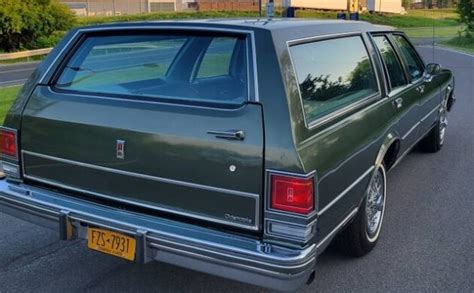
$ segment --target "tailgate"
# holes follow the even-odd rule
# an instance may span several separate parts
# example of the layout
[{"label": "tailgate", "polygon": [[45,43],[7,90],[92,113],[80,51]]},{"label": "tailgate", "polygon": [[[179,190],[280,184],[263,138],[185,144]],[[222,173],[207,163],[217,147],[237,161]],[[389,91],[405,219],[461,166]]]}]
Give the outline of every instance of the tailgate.
[{"label": "tailgate", "polygon": [[[263,188],[263,131],[261,105],[246,102],[249,76],[246,60],[248,44],[245,36],[199,35],[162,35],[147,33],[142,36],[138,34],[105,37],[91,35],[84,38],[83,44],[64,66],[63,73],[48,85],[39,85],[32,95],[23,113],[21,140],[23,170],[25,178],[53,186],[80,192],[92,197],[103,198],[160,211],[165,215],[172,214],[253,230],[259,230],[261,195]],[[200,101],[221,101],[225,102],[223,106],[204,106]]]}]

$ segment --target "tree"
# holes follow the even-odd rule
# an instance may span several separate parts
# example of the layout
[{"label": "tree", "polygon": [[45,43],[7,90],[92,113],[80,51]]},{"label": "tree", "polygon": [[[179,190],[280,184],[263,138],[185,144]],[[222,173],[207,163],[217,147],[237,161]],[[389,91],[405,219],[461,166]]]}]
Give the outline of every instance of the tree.
[{"label": "tree", "polygon": [[460,0],[458,4],[458,8],[457,10],[460,16],[460,21],[465,24],[466,24],[466,34],[469,35],[474,32],[474,17],[473,4],[472,0]]},{"label": "tree", "polygon": [[65,6],[59,3],[55,0],[0,0],[0,47],[5,51],[13,51],[21,49],[32,49],[37,47],[40,42],[53,36],[57,36],[56,32],[70,29],[73,25],[75,20],[74,14]]}]

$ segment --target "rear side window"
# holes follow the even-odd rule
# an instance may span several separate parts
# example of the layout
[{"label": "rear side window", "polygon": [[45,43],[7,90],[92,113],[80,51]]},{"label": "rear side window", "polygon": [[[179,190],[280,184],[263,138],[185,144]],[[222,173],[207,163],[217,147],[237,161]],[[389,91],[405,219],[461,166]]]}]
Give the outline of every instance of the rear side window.
[{"label": "rear side window", "polygon": [[214,38],[204,54],[202,59],[197,78],[205,78],[222,76],[226,76],[230,74],[229,72],[233,54],[233,48],[235,47],[237,39],[233,38]]},{"label": "rear side window", "polygon": [[247,100],[248,93],[247,76],[247,66],[245,38],[238,36],[187,35],[181,34],[173,35],[143,34],[138,33],[133,35],[93,36],[86,38],[67,63],[55,84],[55,89],[97,94],[125,96],[132,99],[148,98],[169,99],[180,101],[195,101],[240,104]]},{"label": "rear side window", "polygon": [[410,44],[403,36],[399,35],[394,35],[394,38],[397,43],[410,75],[413,80],[420,78],[423,75],[424,67],[414,48]]},{"label": "rear side window", "polygon": [[395,89],[399,87],[403,86],[407,84],[404,73],[403,69],[396,54],[394,49],[391,45],[386,36],[376,36],[373,38],[380,53],[383,61],[386,67],[386,72],[389,78],[390,84],[392,89]]},{"label": "rear side window", "polygon": [[332,112],[378,93],[377,79],[366,48],[360,36],[354,36],[320,41],[290,46],[291,55],[295,68],[307,123]]}]

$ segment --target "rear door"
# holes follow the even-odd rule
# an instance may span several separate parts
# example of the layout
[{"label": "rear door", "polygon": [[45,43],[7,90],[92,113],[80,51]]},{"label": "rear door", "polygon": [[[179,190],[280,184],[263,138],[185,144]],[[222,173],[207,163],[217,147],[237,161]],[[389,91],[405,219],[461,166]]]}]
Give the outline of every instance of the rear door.
[{"label": "rear door", "polygon": [[416,142],[419,123],[419,109],[418,104],[420,99],[419,92],[409,84],[409,78],[406,74],[404,65],[401,58],[398,54],[393,40],[390,40],[389,36],[384,34],[374,35],[373,39],[383,62],[389,88],[389,99],[399,117],[398,128],[399,134],[402,139],[400,148],[402,152],[410,147]]},{"label": "rear door", "polygon": [[247,102],[254,99],[252,65],[248,59],[251,49],[250,38],[245,34],[216,32],[170,31],[161,30],[112,33],[88,33],[82,36],[80,43],[64,62],[49,84],[38,86],[24,111],[21,135],[24,177],[33,182],[40,182],[56,188],[71,190],[90,198],[105,199],[122,203],[126,206],[138,206],[161,213],[191,219],[196,223],[212,222],[252,230],[260,229],[259,217],[262,187],[263,139],[261,105]]}]

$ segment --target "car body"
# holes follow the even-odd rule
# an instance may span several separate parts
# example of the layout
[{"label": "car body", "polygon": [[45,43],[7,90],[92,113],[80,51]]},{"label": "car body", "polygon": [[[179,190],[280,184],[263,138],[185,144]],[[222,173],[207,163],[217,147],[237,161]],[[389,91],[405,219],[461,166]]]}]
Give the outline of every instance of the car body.
[{"label": "car body", "polygon": [[[213,20],[112,24],[75,29],[66,36],[28,80],[8,114],[2,132],[2,159],[7,179],[0,182],[0,211],[58,230],[61,239],[87,238],[90,249],[100,250],[102,240],[113,237],[134,243],[130,254],[120,254],[117,247],[101,251],[139,262],[157,260],[232,279],[280,290],[293,290],[313,279],[317,257],[342,230],[346,235],[342,241],[357,256],[371,250],[378,238],[385,208],[386,171],[392,168],[421,140],[427,150],[436,151],[443,145],[447,113],[454,101],[454,79],[451,72],[434,64],[426,66],[402,32],[364,22],[319,20]],[[362,236],[354,234],[361,222],[366,232]]]}]

